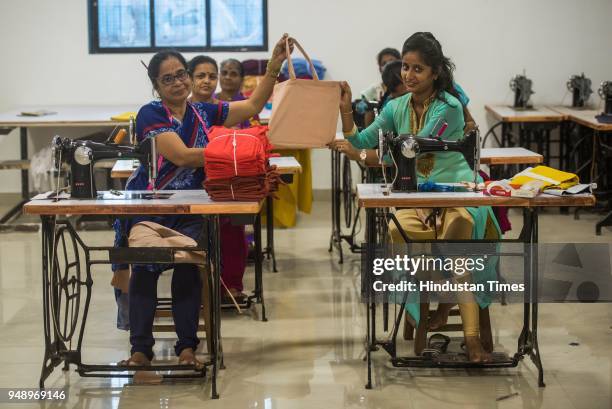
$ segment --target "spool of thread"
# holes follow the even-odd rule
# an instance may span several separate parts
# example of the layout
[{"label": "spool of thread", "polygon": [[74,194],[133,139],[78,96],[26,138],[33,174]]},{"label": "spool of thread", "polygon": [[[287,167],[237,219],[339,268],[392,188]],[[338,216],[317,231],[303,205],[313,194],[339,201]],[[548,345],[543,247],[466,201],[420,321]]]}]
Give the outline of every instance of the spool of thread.
[{"label": "spool of thread", "polygon": [[123,128],[118,131],[113,140],[113,143],[117,144],[121,144],[127,135],[127,131]]}]

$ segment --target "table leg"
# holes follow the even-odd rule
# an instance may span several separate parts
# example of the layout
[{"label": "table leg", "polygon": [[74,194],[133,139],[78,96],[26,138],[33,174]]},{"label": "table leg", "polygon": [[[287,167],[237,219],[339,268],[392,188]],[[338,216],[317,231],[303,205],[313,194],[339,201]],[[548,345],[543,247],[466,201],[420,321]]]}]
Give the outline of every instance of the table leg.
[{"label": "table leg", "polygon": [[566,136],[567,128],[567,123],[564,121],[560,123],[559,130],[559,169],[563,170],[567,170],[565,154],[567,140]]},{"label": "table leg", "polygon": [[612,211],[610,211],[603,219],[596,224],[596,235],[598,235],[598,236],[602,234],[602,227],[612,226]]},{"label": "table leg", "polygon": [[[26,169],[21,169],[21,201],[0,217],[0,224],[6,224],[22,211],[23,205],[29,201],[29,171]],[[28,129],[25,127],[20,127],[20,160],[28,160]]]},{"label": "table leg", "polygon": [[533,226],[531,238],[532,244],[532,251],[531,256],[532,262],[531,277],[532,287],[531,291],[532,297],[531,301],[532,309],[531,344],[530,356],[538,370],[538,387],[545,387],[544,378],[544,373],[538,341],[538,284],[539,279],[538,262],[538,208],[532,208],[532,222]]},{"label": "table leg", "polygon": [[[44,387],[44,381],[53,371],[56,366],[64,363],[63,371],[68,371],[70,363],[76,365],[78,372],[82,370],[81,351],[85,326],[90,305],[93,282],[91,275],[91,263],[80,240],[71,225],[66,222],[57,223],[54,216],[42,216],[41,221],[43,232],[42,264],[43,268],[43,319],[45,338],[45,350],[43,366],[39,384]],[[81,303],[82,291],[83,286],[86,291],[85,303]],[[72,342],[77,337],[74,348]],[[84,254],[85,260],[80,259]]]},{"label": "table leg", "polygon": [[501,137],[501,146],[499,147],[505,147],[510,144],[509,135],[510,130],[511,132],[511,126],[508,122],[503,122],[502,124]]},{"label": "table leg", "polygon": [[219,399],[219,394],[217,390],[217,376],[219,368],[223,359],[221,355],[221,315],[220,308],[221,286],[220,282],[221,270],[221,256],[220,245],[221,241],[220,234],[220,222],[218,214],[210,217],[210,229],[213,240],[213,247],[211,252],[212,258],[213,275],[212,286],[212,341],[212,362],[211,387],[211,399]]},{"label": "table leg", "polygon": [[374,333],[374,329],[375,324],[374,317],[374,311],[371,311],[371,305],[373,305],[372,288],[372,275],[367,273],[370,267],[373,263],[376,242],[375,241],[375,227],[376,209],[372,208],[366,208],[366,261],[367,265],[365,269],[365,273],[366,277],[362,278],[366,283],[365,293],[366,297],[366,318],[367,322],[366,329],[366,344],[367,378],[366,389],[372,389],[372,364],[371,357],[373,341],[371,338],[371,332]]},{"label": "table leg", "polygon": [[524,234],[522,238],[524,245],[524,279],[525,285],[524,300],[524,316],[523,327],[518,342],[517,356],[529,355],[538,370],[538,385],[545,388],[543,366],[541,360],[541,356],[538,341],[538,282],[539,278],[538,265],[538,212],[537,208],[524,208],[523,213],[524,226],[530,226],[524,229]]},{"label": "table leg", "polygon": [[[25,127],[20,127],[20,160],[28,160],[28,129]],[[21,170],[22,194],[22,199],[29,199],[29,173],[27,169]]]},{"label": "table leg", "polygon": [[331,197],[332,209],[332,230],[328,252],[332,252],[334,247],[339,251],[339,264],[343,264],[343,254],[340,233],[341,226],[340,225],[340,153],[332,149],[331,154],[332,185]]},{"label": "table leg", "polygon": [[255,250],[255,290],[257,301],[261,304],[262,312],[262,321],[267,321],[264,297],[263,292],[263,270],[262,266],[263,260],[262,254],[261,225],[261,215],[257,214],[255,218],[254,228]]},{"label": "table leg", "polygon": [[532,216],[528,208],[523,208],[523,228],[520,235],[520,240],[523,240],[524,264],[524,285],[525,283],[524,298],[523,326],[518,339],[517,354],[521,356],[525,355],[528,346],[528,342],[530,321],[530,283],[531,257],[530,259],[531,249],[530,245],[532,232]]},{"label": "table leg", "polygon": [[266,237],[267,239],[265,251],[268,259],[272,258],[272,262],[273,272],[278,272],[276,262],[274,244],[274,222],[273,207],[274,201],[272,196],[268,195],[266,199]]},{"label": "table leg", "polygon": [[62,361],[58,354],[62,347],[52,332],[50,301],[52,295],[50,289],[50,280],[49,278],[52,261],[53,236],[54,218],[49,216],[41,216],[42,234],[42,263],[43,305],[43,329],[44,333],[45,349],[41,373],[39,381],[39,387],[44,389],[44,382],[53,371]]}]

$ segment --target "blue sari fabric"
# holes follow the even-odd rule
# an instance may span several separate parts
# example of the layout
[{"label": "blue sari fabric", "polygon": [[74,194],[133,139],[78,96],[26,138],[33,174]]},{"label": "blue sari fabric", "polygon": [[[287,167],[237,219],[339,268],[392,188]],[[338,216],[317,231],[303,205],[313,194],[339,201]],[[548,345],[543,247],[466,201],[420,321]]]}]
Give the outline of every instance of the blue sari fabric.
[{"label": "blue sari fabric", "polygon": [[[207,131],[210,127],[216,125],[222,125],[226,120],[229,110],[229,104],[224,102],[216,104],[200,103],[187,103],[187,108],[182,122],[173,117],[165,105],[159,101],[153,101],[142,107],[137,114],[136,123],[136,134],[138,142],[162,133],[173,132],[177,134],[188,148],[204,148],[208,143]],[[114,247],[128,247],[127,237],[132,226],[140,221],[152,221],[177,231],[190,237],[199,242],[203,227],[203,220],[201,216],[195,215],[169,215],[167,216],[138,216],[127,219],[116,219],[113,225],[115,232]],[[205,176],[203,168],[191,168],[179,167],[168,160],[160,156],[158,162],[158,176],[155,182],[157,190],[201,190]],[[127,181],[126,190],[145,190],[150,189],[147,170],[141,165]],[[116,299],[119,307],[117,328],[128,329],[129,325],[126,312],[127,302],[127,294],[123,294],[119,289],[115,289]],[[172,265],[150,264],[152,265],[137,265],[132,267],[156,273],[172,268]],[[113,271],[129,268],[127,264],[112,264]]]}]

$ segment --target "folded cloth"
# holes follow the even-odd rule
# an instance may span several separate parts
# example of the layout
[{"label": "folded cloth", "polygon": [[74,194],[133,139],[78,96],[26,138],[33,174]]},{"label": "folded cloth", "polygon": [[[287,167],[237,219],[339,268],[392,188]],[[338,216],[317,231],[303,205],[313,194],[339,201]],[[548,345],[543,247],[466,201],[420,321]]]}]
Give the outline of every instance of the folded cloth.
[{"label": "folded cloth", "polygon": [[[292,63],[294,67],[295,73],[297,78],[312,78],[312,74],[310,66],[307,60],[303,58],[292,58]],[[311,59],[319,79],[323,80],[325,75],[326,69],[321,60]],[[289,76],[287,63],[285,62],[281,70],[282,73],[288,78]]]},{"label": "folded cloth", "polygon": [[529,167],[515,175],[510,181],[511,185],[516,188],[533,181],[541,181],[543,189],[549,188],[562,189],[566,189],[579,183],[579,179],[577,175],[572,173],[566,172],[546,166],[541,165],[533,168]]},{"label": "folded cloth", "polygon": [[269,166],[264,174],[256,176],[251,176],[247,177],[243,176],[233,177],[226,179],[218,179],[214,180],[208,179],[204,182],[204,187],[213,201],[259,201],[278,190],[278,186],[283,183],[275,166]]},{"label": "folded cloth", "polygon": [[204,150],[205,172],[208,180],[226,179],[237,176],[256,176],[266,173],[267,163],[268,158],[275,155],[271,153],[273,148],[267,137],[268,126],[257,126],[240,130],[218,127],[211,127],[209,134],[209,143]]}]

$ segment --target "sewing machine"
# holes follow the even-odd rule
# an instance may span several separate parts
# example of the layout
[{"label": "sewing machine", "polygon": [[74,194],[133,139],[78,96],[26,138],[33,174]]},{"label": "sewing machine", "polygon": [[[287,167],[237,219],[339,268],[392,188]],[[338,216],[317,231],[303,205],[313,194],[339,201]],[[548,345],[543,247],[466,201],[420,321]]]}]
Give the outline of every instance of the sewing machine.
[{"label": "sewing machine", "polygon": [[521,75],[517,75],[511,79],[509,85],[511,90],[515,92],[514,99],[514,103],[513,107],[517,109],[530,109],[533,107],[529,102],[530,96],[535,93],[532,89],[532,80],[528,79],[524,73]]},{"label": "sewing machine", "polygon": [[474,183],[478,185],[478,172],[480,165],[480,152],[479,131],[476,129],[469,132],[461,139],[457,141],[449,141],[438,138],[423,138],[408,134],[400,134],[388,133],[378,140],[381,145],[381,159],[386,151],[391,155],[396,168],[396,174],[392,188],[392,192],[414,192],[418,191],[417,172],[417,155],[432,152],[457,152],[461,153],[474,173]]},{"label": "sewing machine", "polygon": [[74,140],[55,136],[52,142],[54,169],[60,172],[63,162],[67,163],[70,167],[71,197],[82,199],[97,199],[97,192],[94,175],[94,163],[99,160],[108,159],[138,159],[148,172],[150,182],[153,187],[157,176],[157,156],[155,138],[148,138],[141,143],[135,146],[115,144],[110,142],[102,143],[84,140]]},{"label": "sewing machine", "polygon": [[602,82],[598,91],[599,96],[604,100],[604,110],[601,114],[596,116],[597,120],[602,123],[612,123],[612,81],[606,81]]},{"label": "sewing machine", "polygon": [[568,81],[566,85],[568,90],[572,93],[572,107],[577,108],[581,108],[585,107],[587,101],[592,93],[591,84],[591,80],[585,77],[584,72],[580,75],[572,75]]}]

